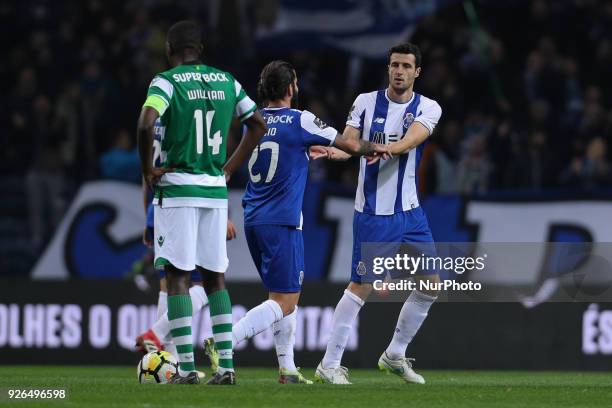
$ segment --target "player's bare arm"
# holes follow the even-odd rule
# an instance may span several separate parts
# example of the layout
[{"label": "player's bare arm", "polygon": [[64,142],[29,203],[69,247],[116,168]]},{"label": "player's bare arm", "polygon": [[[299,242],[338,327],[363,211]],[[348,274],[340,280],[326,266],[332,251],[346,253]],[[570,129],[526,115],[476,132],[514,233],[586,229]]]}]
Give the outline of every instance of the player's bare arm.
[{"label": "player's bare arm", "polygon": [[152,189],[154,185],[162,175],[171,169],[157,168],[153,167],[151,152],[152,151],[154,135],[154,124],[159,116],[159,114],[157,110],[151,107],[146,106],[142,109],[138,120],[137,131],[137,138],[140,161],[143,178],[148,187]]},{"label": "player's bare arm", "polygon": [[[146,218],[149,201],[149,189],[143,177],[142,184],[142,194],[144,213]],[[143,244],[148,247],[152,247],[152,242],[147,232],[148,229],[145,225],[142,237]]]},{"label": "player's bare arm", "polygon": [[[429,131],[425,126],[418,122],[414,122],[406,132],[405,136],[398,141],[388,145],[388,154],[392,156],[404,154],[415,148],[425,141],[430,135]],[[382,157],[375,155],[368,158],[367,164],[371,165],[377,162]]]},{"label": "player's bare arm", "polygon": [[142,191],[143,207],[145,215],[146,215],[149,203],[149,190],[145,180],[143,176],[142,182],[142,186],[141,187]]},{"label": "player's bare arm", "polygon": [[396,142],[389,144],[389,149],[390,153],[395,155],[404,154],[415,148],[425,141],[430,135],[429,130],[422,124],[418,122],[413,122],[406,132],[405,136],[403,138]]},{"label": "player's bare arm", "polygon": [[361,139],[361,131],[350,126],[347,126],[343,134],[338,134],[334,142],[335,147],[352,156],[372,156],[376,154],[380,154],[387,153],[387,148],[385,145],[375,144],[365,140]]},{"label": "player's bare arm", "polygon": [[243,122],[247,129],[240,143],[230,158],[226,163],[223,169],[226,177],[226,182],[230,179],[232,174],[239,169],[239,168],[250,155],[261,139],[267,130],[266,125],[260,112],[257,110],[254,114]]},{"label": "player's bare arm", "polygon": [[230,241],[236,238],[237,234],[237,230],[233,222],[228,218],[227,223],[227,229],[226,240]]},{"label": "player's bare arm", "polygon": [[340,161],[344,161],[353,156],[373,156],[388,153],[388,149],[385,145],[375,144],[361,139],[361,130],[355,128],[351,126],[347,126],[342,134],[338,134],[334,143],[334,147],[315,146],[311,148],[310,155],[311,159],[318,159],[324,157],[331,160]]}]

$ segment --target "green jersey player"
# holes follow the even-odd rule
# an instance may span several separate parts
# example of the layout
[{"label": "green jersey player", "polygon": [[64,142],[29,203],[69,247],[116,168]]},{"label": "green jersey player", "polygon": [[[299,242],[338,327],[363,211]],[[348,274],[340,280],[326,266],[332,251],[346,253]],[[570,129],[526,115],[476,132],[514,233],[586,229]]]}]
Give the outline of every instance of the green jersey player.
[{"label": "green jersey player", "polygon": [[[138,142],[142,171],[146,181],[154,191],[155,266],[164,267],[167,273],[168,315],[173,340],[177,348],[179,359],[179,370],[170,383],[199,383],[195,367],[191,332],[192,304],[189,295],[189,271],[196,269],[200,270],[205,291],[208,295],[213,335],[220,354],[219,370],[208,384],[235,384],[232,355],[232,312],[230,299],[224,284],[224,274],[228,265],[226,248],[227,204],[226,180],[245,161],[266,131],[266,126],[254,103],[231,74],[204,64],[200,59],[202,48],[199,25],[190,21],[182,21],[173,25],[167,33],[166,54],[172,68],[155,76],[152,81],[138,121]],[[235,115],[246,125],[247,131],[236,151],[226,163],[227,138],[231,122]],[[165,129],[161,144],[161,168],[154,168],[151,161],[154,124],[158,117]]]}]

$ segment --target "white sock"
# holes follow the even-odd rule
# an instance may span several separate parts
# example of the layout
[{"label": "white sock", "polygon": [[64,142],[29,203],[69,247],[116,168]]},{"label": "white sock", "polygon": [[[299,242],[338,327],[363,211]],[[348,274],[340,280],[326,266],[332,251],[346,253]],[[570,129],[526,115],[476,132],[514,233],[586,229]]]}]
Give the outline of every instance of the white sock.
[{"label": "white sock", "polygon": [[[151,329],[164,345],[164,346],[171,342],[170,329],[170,325],[167,314],[167,296],[165,292],[160,292],[160,297],[158,303],[158,320],[153,325]],[[189,290],[193,311],[193,316],[204,307],[208,304],[208,299],[202,286],[194,285]],[[165,309],[161,317],[159,317],[160,304],[162,297],[161,293],[164,293],[164,298]]]},{"label": "white sock", "polygon": [[170,340],[169,342],[165,342],[164,345],[164,349],[175,357],[177,360],[178,362],[178,352],[176,346],[173,341]]},{"label": "white sock", "polygon": [[388,357],[392,359],[404,358],[407,348],[427,316],[429,308],[437,298],[425,294],[414,289],[404,304],[400,312],[393,337],[386,351]]},{"label": "white sock", "polygon": [[236,345],[242,341],[250,338],[270,327],[274,323],[282,319],[283,317],[283,313],[280,306],[276,301],[270,300],[266,300],[266,301],[248,311],[242,319],[233,325],[233,344]]},{"label": "white sock", "polygon": [[323,368],[336,368],[340,366],[340,362],[354,321],[361,308],[366,303],[360,298],[347,289],[335,308],[332,325],[332,330],[325,354],[322,361]]},{"label": "white sock", "polygon": [[163,314],[167,312],[167,293],[162,291],[160,291],[158,296],[157,311],[157,319],[159,319]]},{"label": "white sock", "polygon": [[278,360],[280,368],[293,372],[297,371],[294,361],[294,348],[297,320],[297,311],[298,307],[296,306],[293,312],[273,324],[274,341]]}]

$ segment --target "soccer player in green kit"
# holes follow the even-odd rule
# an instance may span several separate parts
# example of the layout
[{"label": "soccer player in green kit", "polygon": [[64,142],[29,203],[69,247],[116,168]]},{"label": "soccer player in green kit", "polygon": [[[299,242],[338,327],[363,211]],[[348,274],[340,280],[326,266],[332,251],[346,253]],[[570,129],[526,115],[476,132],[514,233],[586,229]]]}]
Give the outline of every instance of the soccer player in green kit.
[{"label": "soccer player in green kit", "polygon": [[[147,183],[154,191],[155,266],[164,267],[167,272],[168,314],[172,337],[177,348],[179,359],[179,371],[171,378],[170,383],[195,384],[199,382],[194,361],[191,326],[192,306],[189,294],[190,270],[200,270],[205,291],[208,295],[213,335],[220,357],[218,372],[207,384],[235,384],[232,355],[232,311],[230,298],[224,284],[224,274],[228,265],[226,246],[227,208],[227,192],[226,181],[250,155],[267,129],[254,103],[231,74],[204,64],[200,59],[203,50],[199,25],[190,21],[182,21],[173,25],[167,33],[166,54],[172,68],[155,76],[152,81],[138,121],[138,142],[142,172]],[[235,152],[226,163],[226,150],[229,128],[234,115],[243,122],[247,130]],[[154,124],[158,116],[165,129],[161,145],[161,168],[154,168],[151,161]]]}]

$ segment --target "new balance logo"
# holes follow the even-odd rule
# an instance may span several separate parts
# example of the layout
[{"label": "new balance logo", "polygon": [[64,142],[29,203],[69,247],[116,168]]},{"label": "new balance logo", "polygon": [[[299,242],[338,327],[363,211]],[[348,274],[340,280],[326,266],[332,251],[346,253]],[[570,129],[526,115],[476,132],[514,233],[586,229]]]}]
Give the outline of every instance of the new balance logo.
[{"label": "new balance logo", "polygon": [[379,117],[374,119],[374,123],[381,124],[383,124],[385,122],[385,118]]}]

